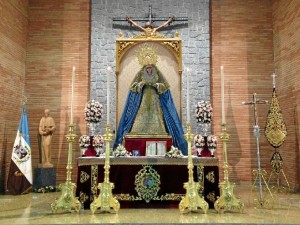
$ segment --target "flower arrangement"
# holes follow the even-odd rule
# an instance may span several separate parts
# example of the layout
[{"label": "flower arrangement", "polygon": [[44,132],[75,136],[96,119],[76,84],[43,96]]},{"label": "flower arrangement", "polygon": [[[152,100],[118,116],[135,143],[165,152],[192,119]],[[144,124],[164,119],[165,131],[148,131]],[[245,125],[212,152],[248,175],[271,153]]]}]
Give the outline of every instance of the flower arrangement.
[{"label": "flower arrangement", "polygon": [[102,119],[103,110],[103,106],[97,101],[93,100],[89,101],[87,103],[84,110],[85,114],[85,121],[87,121],[89,123],[97,123],[101,121]]},{"label": "flower arrangement", "polygon": [[81,149],[87,149],[89,147],[90,143],[90,137],[86,135],[82,135],[79,139],[79,145]]},{"label": "flower arrangement", "polygon": [[197,103],[195,112],[196,118],[198,123],[211,123],[213,115],[213,109],[210,103],[210,102],[202,100],[201,101]]},{"label": "flower arrangement", "polygon": [[197,148],[201,148],[202,150],[205,145],[205,140],[203,136],[199,135],[195,135],[194,139],[194,143],[196,147]]},{"label": "flower arrangement", "polygon": [[165,155],[165,157],[172,158],[182,158],[183,156],[182,152],[177,148],[173,146],[172,145],[170,151],[168,151]]},{"label": "flower arrangement", "polygon": [[93,140],[92,145],[96,148],[102,148],[104,143],[104,141],[103,136],[102,136],[98,134],[97,136],[96,134],[93,138]]},{"label": "flower arrangement", "polygon": [[129,157],[127,156],[132,156],[131,152],[128,152],[123,145],[119,144],[115,151],[113,153],[115,157],[125,156]]},{"label": "flower arrangement", "polygon": [[217,137],[214,135],[209,135],[207,138],[207,144],[209,149],[216,149],[217,147]]},{"label": "flower arrangement", "polygon": [[58,187],[53,186],[49,185],[51,186],[45,186],[38,188],[33,189],[33,192],[38,193],[42,193],[55,192],[60,191],[60,188]]}]

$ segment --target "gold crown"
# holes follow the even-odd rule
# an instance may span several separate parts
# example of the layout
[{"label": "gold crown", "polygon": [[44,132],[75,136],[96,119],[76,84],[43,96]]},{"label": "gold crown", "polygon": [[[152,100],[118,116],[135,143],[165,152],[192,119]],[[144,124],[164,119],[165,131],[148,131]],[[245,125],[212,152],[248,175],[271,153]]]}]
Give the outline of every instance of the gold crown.
[{"label": "gold crown", "polygon": [[146,65],[153,64],[153,65],[157,63],[158,59],[157,53],[156,52],[153,46],[148,44],[144,44],[144,45],[139,47],[137,51],[136,50],[138,60],[140,65],[144,66]]}]

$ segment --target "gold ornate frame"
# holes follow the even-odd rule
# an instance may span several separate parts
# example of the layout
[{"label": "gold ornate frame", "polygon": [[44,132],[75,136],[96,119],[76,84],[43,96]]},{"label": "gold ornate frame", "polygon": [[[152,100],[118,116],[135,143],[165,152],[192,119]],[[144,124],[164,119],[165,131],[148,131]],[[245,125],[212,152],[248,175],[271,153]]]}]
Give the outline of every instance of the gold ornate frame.
[{"label": "gold ornate frame", "polygon": [[[150,36],[144,33],[134,36],[128,38],[124,38],[122,33],[120,31],[119,37],[116,41],[116,97],[118,95],[119,85],[120,66],[123,59],[126,53],[133,47],[139,44],[148,43],[155,43],[160,45],[164,48],[168,49],[168,50],[175,58],[177,62],[178,66],[178,73],[180,82],[179,87],[180,92],[179,97],[179,115],[182,119],[182,98],[181,94],[182,86],[181,88],[182,78],[182,41],[180,37],[178,32],[175,33],[175,37],[173,38],[161,35],[157,33],[151,34]],[[118,96],[116,101],[116,123],[118,126],[119,120],[118,116],[119,114],[118,101]]]}]

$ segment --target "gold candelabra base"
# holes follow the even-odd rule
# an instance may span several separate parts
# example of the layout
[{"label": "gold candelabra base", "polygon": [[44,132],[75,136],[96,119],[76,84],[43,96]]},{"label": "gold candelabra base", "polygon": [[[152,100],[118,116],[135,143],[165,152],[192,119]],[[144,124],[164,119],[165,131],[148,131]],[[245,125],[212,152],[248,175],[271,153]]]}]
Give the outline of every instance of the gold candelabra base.
[{"label": "gold candelabra base", "polygon": [[113,135],[111,133],[109,124],[107,124],[106,127],[106,131],[105,135],[103,135],[104,139],[106,142],[106,148],[104,172],[104,179],[103,183],[98,183],[98,188],[100,192],[98,196],[90,205],[91,212],[94,214],[97,209],[100,209],[101,212],[111,212],[113,208],[113,210],[117,213],[118,212],[120,208],[120,204],[117,199],[113,197],[112,190],[114,187],[114,183],[109,182],[110,164],[110,143],[112,140]]},{"label": "gold candelabra base", "polygon": [[66,138],[69,144],[68,153],[68,161],[66,169],[67,169],[67,178],[65,183],[64,184],[60,184],[60,187],[62,191],[61,196],[57,199],[51,205],[52,212],[55,213],[57,212],[57,209],[61,209],[65,211],[71,211],[72,209],[76,209],[74,210],[79,213],[81,207],[81,203],[75,195],[76,186],[75,184],[71,182],[72,166],[72,145],[74,141],[76,136],[74,133],[74,128],[73,124],[70,124],[68,133],[66,136]]},{"label": "gold candelabra base", "polygon": [[244,208],[244,203],[241,202],[240,199],[236,198],[233,192],[235,186],[234,182],[232,185],[229,181],[229,177],[227,155],[227,142],[229,139],[229,135],[226,130],[226,124],[222,122],[222,131],[220,137],[221,140],[223,145],[223,163],[224,181],[219,184],[220,192],[220,197],[215,201],[214,206],[215,210],[220,213],[221,212],[227,211],[238,210],[239,212],[243,212]]},{"label": "gold candelabra base", "polygon": [[187,127],[187,131],[184,137],[186,140],[188,144],[188,170],[189,178],[188,182],[184,183],[183,187],[186,189],[186,193],[184,197],[180,202],[179,205],[179,209],[181,213],[190,211],[192,212],[196,212],[199,208],[203,210],[205,214],[206,214],[209,207],[208,203],[204,200],[204,197],[199,195],[200,184],[196,182],[194,182],[193,171],[194,165],[193,165],[191,149],[191,142],[194,138],[192,133],[191,132],[190,124],[188,124]]},{"label": "gold candelabra base", "polygon": [[59,208],[65,211],[67,211],[71,212],[73,208],[78,213],[79,213],[81,206],[81,204],[77,197],[75,197],[75,194],[76,186],[74,183],[68,182],[64,184],[59,185],[62,191],[61,195],[55,202],[51,204],[51,208],[53,213],[56,213]]},{"label": "gold candelabra base", "polygon": [[228,211],[237,210],[242,213],[244,209],[244,203],[242,203],[240,199],[236,198],[233,192],[235,186],[234,182],[232,185],[229,181],[224,181],[219,184],[220,192],[220,197],[215,201],[214,206],[215,210],[220,213],[221,212]]}]

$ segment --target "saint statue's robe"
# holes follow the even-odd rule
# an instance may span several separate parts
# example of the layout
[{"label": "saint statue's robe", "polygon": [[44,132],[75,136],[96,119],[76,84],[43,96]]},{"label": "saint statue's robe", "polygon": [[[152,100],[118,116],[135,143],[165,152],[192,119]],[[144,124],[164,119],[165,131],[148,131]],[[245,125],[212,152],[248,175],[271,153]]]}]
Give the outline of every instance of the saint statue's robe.
[{"label": "saint statue's robe", "polygon": [[181,150],[184,155],[187,155],[187,142],[183,139],[184,132],[169,89],[169,85],[162,74],[155,65],[151,65],[152,69],[151,74],[147,73],[147,66],[144,66],[137,74],[130,87],[129,92],[119,124],[116,137],[115,147],[122,143],[126,134],[135,135],[146,135],[150,137],[153,135],[160,135],[164,136],[168,135],[172,136],[172,144],[180,150]]}]

